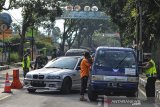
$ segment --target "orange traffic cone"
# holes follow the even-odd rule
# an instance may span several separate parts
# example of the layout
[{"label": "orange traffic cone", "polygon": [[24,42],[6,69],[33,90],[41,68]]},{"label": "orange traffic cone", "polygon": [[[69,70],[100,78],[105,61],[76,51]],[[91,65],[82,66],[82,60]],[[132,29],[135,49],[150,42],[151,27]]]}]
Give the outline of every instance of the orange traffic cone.
[{"label": "orange traffic cone", "polygon": [[14,89],[19,89],[23,88],[23,86],[21,82],[20,83],[19,74],[19,69],[15,69],[14,71],[13,69],[13,81],[11,85],[11,88]]},{"label": "orange traffic cone", "polygon": [[9,77],[8,73],[6,73],[6,77],[4,89],[4,93],[12,93],[11,90],[10,82],[9,81]]}]

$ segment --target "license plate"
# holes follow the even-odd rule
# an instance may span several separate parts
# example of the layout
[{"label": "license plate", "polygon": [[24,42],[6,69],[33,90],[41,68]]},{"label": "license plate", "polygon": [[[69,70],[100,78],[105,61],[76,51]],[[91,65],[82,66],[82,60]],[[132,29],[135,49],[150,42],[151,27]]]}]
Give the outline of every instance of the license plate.
[{"label": "license plate", "polygon": [[43,84],[43,81],[31,81],[31,83],[36,84]]},{"label": "license plate", "polygon": [[45,87],[47,85],[43,83],[45,82],[43,81],[31,81],[31,86],[36,87]]}]

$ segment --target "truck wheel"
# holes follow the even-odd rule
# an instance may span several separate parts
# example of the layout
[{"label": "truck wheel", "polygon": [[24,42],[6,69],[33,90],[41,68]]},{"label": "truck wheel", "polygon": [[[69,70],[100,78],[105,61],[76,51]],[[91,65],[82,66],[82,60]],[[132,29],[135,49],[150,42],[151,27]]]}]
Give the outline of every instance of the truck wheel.
[{"label": "truck wheel", "polygon": [[61,89],[61,93],[65,94],[69,94],[71,92],[72,82],[70,78],[64,78]]},{"label": "truck wheel", "polygon": [[88,88],[88,97],[90,101],[96,101],[98,97],[98,96],[93,90],[92,92],[90,85]]},{"label": "truck wheel", "polygon": [[29,93],[35,93],[36,89],[27,89]]}]

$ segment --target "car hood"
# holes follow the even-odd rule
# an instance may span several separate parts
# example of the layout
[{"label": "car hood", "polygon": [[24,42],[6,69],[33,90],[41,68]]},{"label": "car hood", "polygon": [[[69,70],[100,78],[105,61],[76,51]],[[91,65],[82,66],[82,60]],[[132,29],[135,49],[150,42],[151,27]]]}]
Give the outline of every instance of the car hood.
[{"label": "car hood", "polygon": [[39,69],[28,72],[28,74],[33,74],[31,75],[35,74],[48,75],[48,74],[57,75],[64,73],[66,73],[72,71],[72,70],[67,69],[53,68],[41,68],[43,69]]}]

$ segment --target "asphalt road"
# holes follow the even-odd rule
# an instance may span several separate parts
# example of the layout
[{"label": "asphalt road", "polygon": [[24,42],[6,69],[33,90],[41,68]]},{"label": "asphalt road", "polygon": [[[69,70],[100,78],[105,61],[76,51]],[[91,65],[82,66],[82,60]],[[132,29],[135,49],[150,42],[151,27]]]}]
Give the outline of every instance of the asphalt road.
[{"label": "asphalt road", "polygon": [[[85,101],[86,102],[79,101],[79,91],[72,91],[72,93],[67,95],[64,95],[57,91],[53,92],[49,91],[39,91],[35,93],[31,94],[32,93],[28,93],[26,89],[21,89],[19,90],[14,90],[14,93],[10,94],[8,94],[8,97],[5,97],[0,99],[0,107],[129,107],[133,106],[144,107],[159,107],[158,104],[160,103],[156,102],[157,104],[158,105],[147,102],[145,102],[145,98],[144,94],[143,89],[140,89],[139,92],[139,98],[137,99],[127,98],[122,96],[118,97],[118,96],[113,97],[109,96],[100,96],[100,97],[99,101],[95,102]],[[87,99],[87,94],[86,97]]]},{"label": "asphalt road", "polygon": [[[22,72],[21,68],[15,68],[1,72],[3,71],[0,72],[0,107],[73,107],[71,106],[76,107],[129,107],[133,106],[144,107],[160,107],[160,105],[159,101],[156,101],[156,104],[155,104],[148,102],[145,101],[146,98],[145,95],[144,87],[143,86],[139,86],[139,95],[138,99],[129,99],[125,97],[119,96],[112,97],[110,96],[100,96],[99,100],[96,102],[90,102],[89,100],[85,102],[79,101],[79,91],[74,91],[70,94],[66,95],[64,95],[57,91],[56,92],[52,92],[46,91],[48,92],[39,91],[33,94],[29,93],[28,93],[26,89],[22,89],[16,90],[18,89],[12,89],[12,92],[14,92],[10,94],[8,93],[2,93],[4,85],[5,74],[8,72],[10,75],[10,83],[12,80],[12,76],[13,69],[20,69],[20,76],[22,77]],[[23,78],[21,78],[19,79],[23,80]],[[87,99],[87,94],[86,97]]]}]

